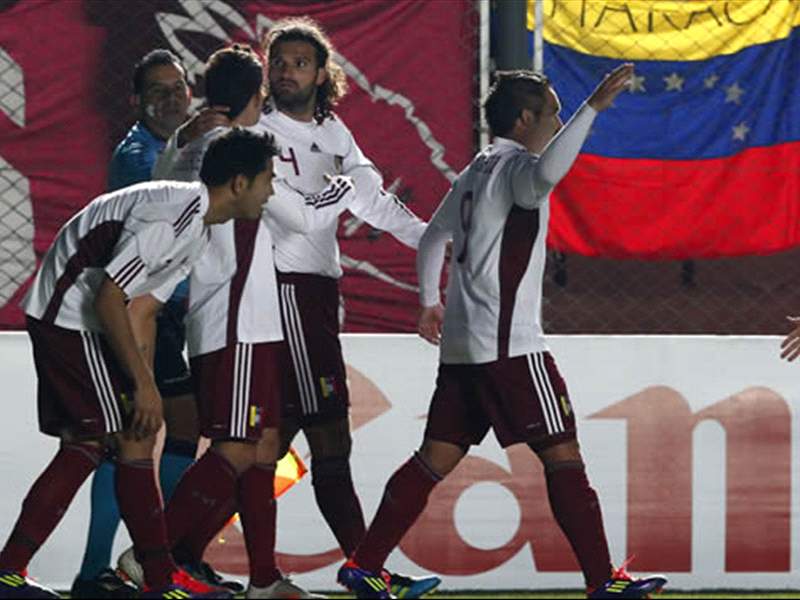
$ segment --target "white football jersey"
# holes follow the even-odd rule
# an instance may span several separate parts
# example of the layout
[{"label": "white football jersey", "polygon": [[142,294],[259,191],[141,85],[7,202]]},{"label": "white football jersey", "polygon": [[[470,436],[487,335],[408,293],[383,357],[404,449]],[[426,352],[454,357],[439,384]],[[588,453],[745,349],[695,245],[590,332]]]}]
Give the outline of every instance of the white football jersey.
[{"label": "white football jersey", "polygon": [[417,259],[421,305],[430,307],[440,302],[439,285],[446,241],[453,238],[440,356],[442,364],[475,364],[547,350],[541,324],[542,281],[545,265],[550,191],[567,172],[577,156],[596,114],[589,105],[584,105],[538,157],[530,153],[524,146],[512,140],[499,137],[479,154],[459,176],[435,213],[421,242]]},{"label": "white football jersey", "polygon": [[151,294],[164,303],[205,249],[210,229],[202,222],[209,203],[207,188],[200,183],[160,182],[145,182],[98,197],[76,214],[62,227],[45,256],[35,279],[22,304],[27,315],[67,329],[103,332],[92,305],[106,274],[130,297]]},{"label": "white football jersey", "polygon": [[[275,136],[281,154],[275,161],[275,174],[294,189],[309,195],[319,194],[327,184],[326,176],[343,174],[354,178],[356,196],[347,207],[349,211],[375,228],[387,231],[409,247],[416,248],[426,226],[397,197],[382,190],[382,178],[372,162],[364,156],[347,127],[335,116],[325,119],[322,123],[298,121],[271,107],[261,117],[254,130],[268,132]],[[341,277],[340,254],[336,237],[338,222],[333,220],[328,226],[304,233],[278,228],[273,229],[275,244],[275,261],[278,271],[315,274],[336,278]]]},{"label": "white football jersey", "polygon": [[[189,307],[186,319],[186,337],[190,357],[205,354],[236,343],[262,343],[283,340],[273,249],[273,230],[292,230],[302,232],[334,223],[341,212],[354,197],[352,181],[340,176],[327,183],[319,195],[303,195],[279,180],[273,180],[274,194],[268,201],[263,218],[257,221],[236,220],[212,227],[208,250],[197,262],[191,272],[189,288]],[[217,128],[179,149],[174,135],[155,166],[154,176],[191,181],[198,180],[204,154],[211,141],[229,129]]]}]

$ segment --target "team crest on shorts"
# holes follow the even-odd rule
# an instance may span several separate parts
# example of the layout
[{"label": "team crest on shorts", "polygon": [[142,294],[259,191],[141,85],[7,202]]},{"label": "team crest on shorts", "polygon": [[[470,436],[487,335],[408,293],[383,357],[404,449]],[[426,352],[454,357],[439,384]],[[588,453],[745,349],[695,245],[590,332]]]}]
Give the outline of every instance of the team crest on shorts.
[{"label": "team crest on shorts", "polygon": [[252,428],[257,427],[260,425],[262,418],[262,407],[254,406],[250,405],[249,426]]},{"label": "team crest on shorts", "polygon": [[327,399],[335,397],[336,393],[335,381],[335,377],[320,377],[320,387],[323,398]]}]

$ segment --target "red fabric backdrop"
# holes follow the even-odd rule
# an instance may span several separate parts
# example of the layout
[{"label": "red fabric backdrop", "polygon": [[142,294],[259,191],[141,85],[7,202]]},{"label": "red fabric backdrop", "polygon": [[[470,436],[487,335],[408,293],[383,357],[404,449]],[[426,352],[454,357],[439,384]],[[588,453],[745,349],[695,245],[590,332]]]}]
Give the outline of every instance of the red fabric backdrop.
[{"label": "red fabric backdrop", "polygon": [[[429,218],[449,184],[448,176],[468,163],[474,148],[474,129],[477,18],[468,0],[441,2],[387,1],[353,2],[215,2],[196,5],[176,0],[120,2],[26,0],[0,3],[0,46],[22,70],[25,120],[21,127],[0,110],[0,157],[29,180],[35,235],[33,243],[38,262],[62,223],[104,189],[110,153],[132,122],[128,101],[132,65],[151,48],[166,47],[179,54],[192,74],[213,50],[233,40],[255,42],[272,21],[284,16],[306,14],[323,24],[346,63],[351,91],[338,110],[365,152],[383,171],[387,187],[394,182],[400,194],[420,217]],[[348,268],[343,281],[348,331],[408,331],[414,328],[416,307],[414,254],[385,233],[377,234],[366,225],[347,227],[345,215],[340,235],[342,254],[364,269]],[[14,284],[9,301],[0,308],[0,329],[22,328],[23,318],[18,304],[31,278]]]}]

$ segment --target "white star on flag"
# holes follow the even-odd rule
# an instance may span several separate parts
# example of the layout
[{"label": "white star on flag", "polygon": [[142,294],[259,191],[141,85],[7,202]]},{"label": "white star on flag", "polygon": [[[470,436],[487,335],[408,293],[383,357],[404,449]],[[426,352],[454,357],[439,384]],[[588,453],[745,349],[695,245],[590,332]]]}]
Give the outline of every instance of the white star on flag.
[{"label": "white star on flag", "polygon": [[726,97],[725,104],[730,102],[739,105],[741,104],[741,98],[744,93],[744,89],[739,86],[738,82],[734,82],[734,84],[725,88]]},{"label": "white star on flag", "polygon": [[669,76],[662,78],[666,84],[666,91],[682,91],[682,89],[685,79],[676,73],[672,72]]},{"label": "white star on flag", "polygon": [[642,92],[643,93],[647,91],[644,85],[645,77],[634,73],[631,77],[628,85],[628,89],[630,93]]},{"label": "white star on flag", "polygon": [[704,87],[707,89],[713,89],[720,78],[717,74],[712,74],[704,79]]},{"label": "white star on flag", "polygon": [[749,126],[744,121],[739,124],[733,127],[732,130],[733,130],[732,139],[744,142],[750,130]]}]

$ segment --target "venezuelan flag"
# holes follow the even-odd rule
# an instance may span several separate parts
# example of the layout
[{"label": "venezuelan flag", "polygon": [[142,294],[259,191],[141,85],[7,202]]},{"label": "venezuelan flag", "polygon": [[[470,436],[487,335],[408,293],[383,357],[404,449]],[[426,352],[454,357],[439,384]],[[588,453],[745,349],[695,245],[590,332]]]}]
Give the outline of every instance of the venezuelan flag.
[{"label": "venezuelan flag", "polygon": [[[630,92],[620,95],[613,107],[600,114],[573,169],[554,192],[549,242],[552,247],[566,252],[620,258],[676,259],[765,254],[800,245],[800,0],[544,0],[544,70],[559,93],[565,118],[573,113],[605,73],[624,60],[635,63],[636,73]],[[533,29],[534,2],[529,0],[529,29]]]}]

